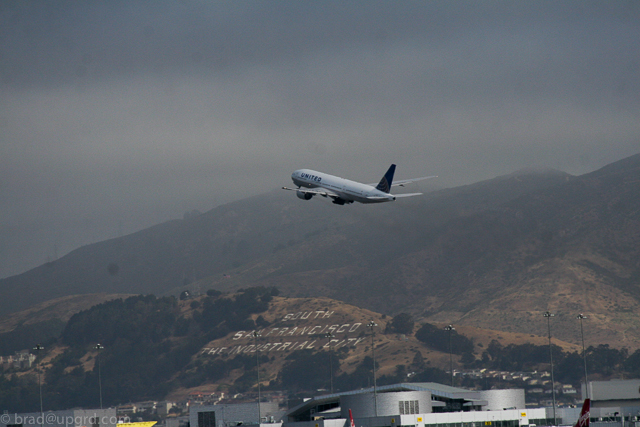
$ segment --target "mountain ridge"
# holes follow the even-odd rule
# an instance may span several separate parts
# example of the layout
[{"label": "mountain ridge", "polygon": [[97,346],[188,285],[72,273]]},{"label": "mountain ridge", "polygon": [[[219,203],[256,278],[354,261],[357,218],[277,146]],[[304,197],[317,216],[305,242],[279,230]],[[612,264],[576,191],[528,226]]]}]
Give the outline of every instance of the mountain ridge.
[{"label": "mountain ridge", "polygon": [[426,193],[422,198],[375,206],[336,207],[317,197],[307,203],[278,190],[214,208],[201,215],[170,221],[133,234],[80,248],[64,257],[17,276],[0,280],[0,308],[6,313],[49,299],[75,293],[105,292],[175,294],[185,290],[203,292],[212,288],[227,291],[249,286],[276,286],[288,297],[326,296],[387,314],[408,311],[418,318],[477,326],[490,324],[513,332],[529,330],[544,336],[543,311],[559,312],[554,321],[560,338],[574,343],[578,341],[576,316],[580,311],[591,315],[590,335],[586,340],[636,348],[640,339],[640,323],[629,314],[640,308],[640,254],[635,244],[640,236],[639,154],[579,177],[556,171],[521,171],[473,184]]}]

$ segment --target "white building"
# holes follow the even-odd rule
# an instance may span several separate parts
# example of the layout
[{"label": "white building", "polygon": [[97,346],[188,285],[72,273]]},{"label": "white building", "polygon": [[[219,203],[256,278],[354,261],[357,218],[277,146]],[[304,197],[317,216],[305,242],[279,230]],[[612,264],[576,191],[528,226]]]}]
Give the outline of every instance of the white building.
[{"label": "white building", "polygon": [[348,418],[350,409],[357,427],[399,427],[403,426],[422,427],[436,426],[459,427],[478,427],[482,426],[503,427],[517,427],[531,424],[542,425],[550,425],[546,409],[525,409],[524,389],[474,391],[433,383],[404,383],[379,387],[374,392],[372,388],[315,397],[304,402],[286,412],[283,427],[348,427],[349,423]]},{"label": "white building", "polygon": [[591,427],[640,427],[640,379],[627,380],[591,381],[581,386],[582,395],[586,396],[586,391],[591,399]]},{"label": "white building", "polygon": [[585,392],[588,391],[588,395],[591,399],[592,408],[603,407],[628,406],[640,406],[640,379],[635,379],[631,380],[590,381],[585,386],[584,382],[581,387],[583,396],[586,396]]}]

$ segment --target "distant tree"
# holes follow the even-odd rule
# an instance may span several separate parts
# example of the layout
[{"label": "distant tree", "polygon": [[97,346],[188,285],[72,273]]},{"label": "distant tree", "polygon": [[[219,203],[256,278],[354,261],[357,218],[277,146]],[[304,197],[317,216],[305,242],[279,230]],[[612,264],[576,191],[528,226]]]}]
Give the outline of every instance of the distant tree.
[{"label": "distant tree", "polygon": [[64,328],[65,323],[58,319],[51,319],[49,320],[26,325],[20,324],[12,331],[0,334],[0,355],[8,355],[21,350],[33,348],[35,342],[43,345],[46,349],[57,340]]},{"label": "distant tree", "polygon": [[[500,362],[498,368],[506,370],[517,371],[533,369],[533,366],[542,363],[549,363],[549,347],[543,345],[539,346],[529,343],[520,345],[511,344],[503,349],[499,358]],[[561,347],[555,346],[555,360],[559,363],[563,356]],[[551,349],[554,350],[553,344]]]},{"label": "distant tree", "polygon": [[[534,370],[540,364],[545,364],[549,363],[549,347],[545,345],[538,346],[530,343],[519,345],[511,344],[504,347],[496,340],[492,340],[483,353],[481,361],[477,362],[479,366],[489,367],[494,369],[518,371],[523,370]],[[553,359],[559,364],[565,356],[561,347],[552,344]]]},{"label": "distant tree", "polygon": [[176,405],[177,406],[172,406],[169,410],[169,414],[181,415],[183,413],[183,409]]},{"label": "distant tree", "polygon": [[558,373],[557,380],[563,382],[578,385],[584,376],[584,368],[582,355],[575,352],[567,353],[563,355],[562,359],[559,360],[556,371]]},{"label": "distant tree", "polygon": [[486,352],[491,360],[494,361],[498,361],[502,355],[503,347],[500,343],[500,342],[494,339],[493,339],[488,346]]},{"label": "distant tree", "polygon": [[216,297],[222,294],[222,292],[218,290],[214,289],[209,289],[208,291],[207,289],[206,295],[210,297]]},{"label": "distant tree", "polygon": [[256,318],[255,322],[256,326],[260,328],[264,328],[269,326],[271,324],[267,320],[266,321],[262,315],[260,315]]},{"label": "distant tree", "polygon": [[[326,352],[314,352],[310,350],[304,350],[293,352],[286,358],[286,362],[283,367],[280,376],[282,386],[287,389],[297,391],[314,391],[320,388],[329,388],[330,380],[330,371],[329,354]],[[337,357],[333,356],[333,376],[339,369],[339,361]]]},{"label": "distant tree", "polygon": [[383,375],[377,379],[377,385],[388,385],[398,383],[406,382],[408,377],[407,367],[403,364],[398,364],[400,365],[396,365],[394,373],[390,375]]},{"label": "distant tree", "polygon": [[463,353],[461,358],[460,361],[465,367],[470,366],[474,364],[476,360],[473,354],[469,352],[464,352],[466,353]]},{"label": "distant tree", "polygon": [[[35,412],[39,409],[38,402],[39,398],[37,376],[35,375],[25,375],[19,376],[14,374],[9,377],[8,375],[0,375],[0,402],[2,402],[3,408],[8,408],[12,412]],[[45,398],[49,396],[44,389]]]},{"label": "distant tree", "polygon": [[[351,374],[344,373],[335,378],[334,384],[337,390],[349,390],[373,386],[372,367],[373,369],[373,359],[369,356],[365,356],[362,361]],[[377,362],[375,366],[378,366]]]},{"label": "distant tree", "polygon": [[637,350],[627,358],[624,363],[624,368],[632,377],[636,378],[640,378],[640,350]]},{"label": "distant tree", "polygon": [[413,319],[411,315],[407,313],[401,313],[393,317],[391,321],[386,324],[385,333],[394,333],[405,334],[409,335],[413,333],[414,323]]},{"label": "distant tree", "polygon": [[421,352],[417,351],[414,356],[411,367],[414,369],[418,370],[419,369],[423,369],[425,366],[425,361],[423,356]]},{"label": "distant tree", "polygon": [[610,348],[608,344],[601,344],[596,347],[589,346],[586,351],[588,361],[591,365],[591,370],[595,373],[599,373],[605,375],[610,375],[621,367],[628,355],[628,350],[624,348],[620,350],[612,348]]},{"label": "distant tree", "polygon": [[173,335],[179,337],[185,336],[200,331],[200,329],[196,321],[192,318],[187,318],[182,316],[175,320],[174,329]]},{"label": "distant tree", "polygon": [[[449,352],[449,332],[432,324],[426,323],[414,334],[416,338],[431,348],[444,352]],[[465,336],[458,334],[455,330],[451,332],[451,352],[455,354],[472,353],[474,349],[473,342]]]},{"label": "distant tree", "polygon": [[411,379],[412,382],[434,382],[442,384],[446,384],[450,382],[450,375],[444,371],[438,368],[428,367],[416,373]]}]

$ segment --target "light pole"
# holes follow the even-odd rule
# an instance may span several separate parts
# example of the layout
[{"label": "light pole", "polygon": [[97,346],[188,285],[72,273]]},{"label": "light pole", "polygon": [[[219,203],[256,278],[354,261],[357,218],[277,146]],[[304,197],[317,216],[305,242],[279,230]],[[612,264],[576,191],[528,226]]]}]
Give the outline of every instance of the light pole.
[{"label": "light pole", "polygon": [[586,355],[584,339],[583,326],[583,319],[587,319],[587,316],[586,316],[581,313],[577,316],[577,319],[579,319],[580,323],[581,336],[583,353],[584,370],[585,380],[585,388],[586,394],[585,398],[588,398],[589,396],[588,382],[587,371]]},{"label": "light pole", "polygon": [[259,369],[260,369],[259,360],[258,339],[262,335],[258,332],[254,330],[253,335],[255,342],[256,355],[257,373],[258,400],[258,425],[262,424],[261,423],[261,406],[260,408],[261,396],[260,378]]},{"label": "light pole", "polygon": [[548,330],[549,350],[550,356],[551,378],[553,408],[554,426],[557,425],[556,412],[555,388],[553,365],[552,350],[551,341],[550,322],[550,318],[556,316],[548,311],[546,311],[543,315],[547,320],[548,326]]},{"label": "light pole", "polygon": [[374,332],[373,328],[378,326],[372,319],[366,326],[371,329],[372,348],[373,366],[373,372],[374,394],[374,406],[375,416],[377,417],[378,413],[377,412],[377,397],[376,374],[376,367],[374,345]]},{"label": "light pole", "polygon": [[100,353],[102,349],[105,349],[102,345],[98,343],[94,348],[97,350],[97,354],[98,368],[99,389],[100,409],[103,409],[102,388],[101,381],[101,362]]},{"label": "light pole", "polygon": [[[37,364],[36,365],[36,369],[38,373],[39,396],[40,404],[40,409],[41,415],[40,419],[41,421],[40,425],[42,426],[44,416],[43,411],[42,388],[41,379],[41,375],[40,370],[38,365],[40,364],[40,360],[38,360]],[[38,359],[40,359],[40,352],[45,348],[39,344],[38,344],[32,349],[36,350],[38,357]]]},{"label": "light pole", "polygon": [[330,339],[328,346],[329,346],[330,372],[330,393],[333,394],[333,375],[332,358],[332,354],[331,339],[335,337],[336,336],[331,333],[327,333],[326,332],[325,337]]},{"label": "light pole", "polygon": [[454,374],[452,362],[452,343],[451,339],[452,333],[455,329],[452,325],[449,325],[444,328],[444,330],[449,332],[449,347],[450,363],[451,381],[451,385],[453,388],[454,384]]}]

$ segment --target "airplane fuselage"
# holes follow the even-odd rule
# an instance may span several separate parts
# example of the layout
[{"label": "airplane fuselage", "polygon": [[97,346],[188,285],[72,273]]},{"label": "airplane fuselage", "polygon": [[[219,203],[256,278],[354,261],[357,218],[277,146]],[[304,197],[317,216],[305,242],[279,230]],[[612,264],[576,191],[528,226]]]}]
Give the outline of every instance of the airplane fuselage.
[{"label": "airplane fuselage", "polygon": [[294,184],[299,187],[310,188],[321,188],[336,194],[346,203],[351,203],[355,201],[362,203],[379,203],[393,201],[397,198],[394,195],[381,191],[370,185],[346,179],[328,174],[307,169],[300,169],[292,173],[291,177]]}]

